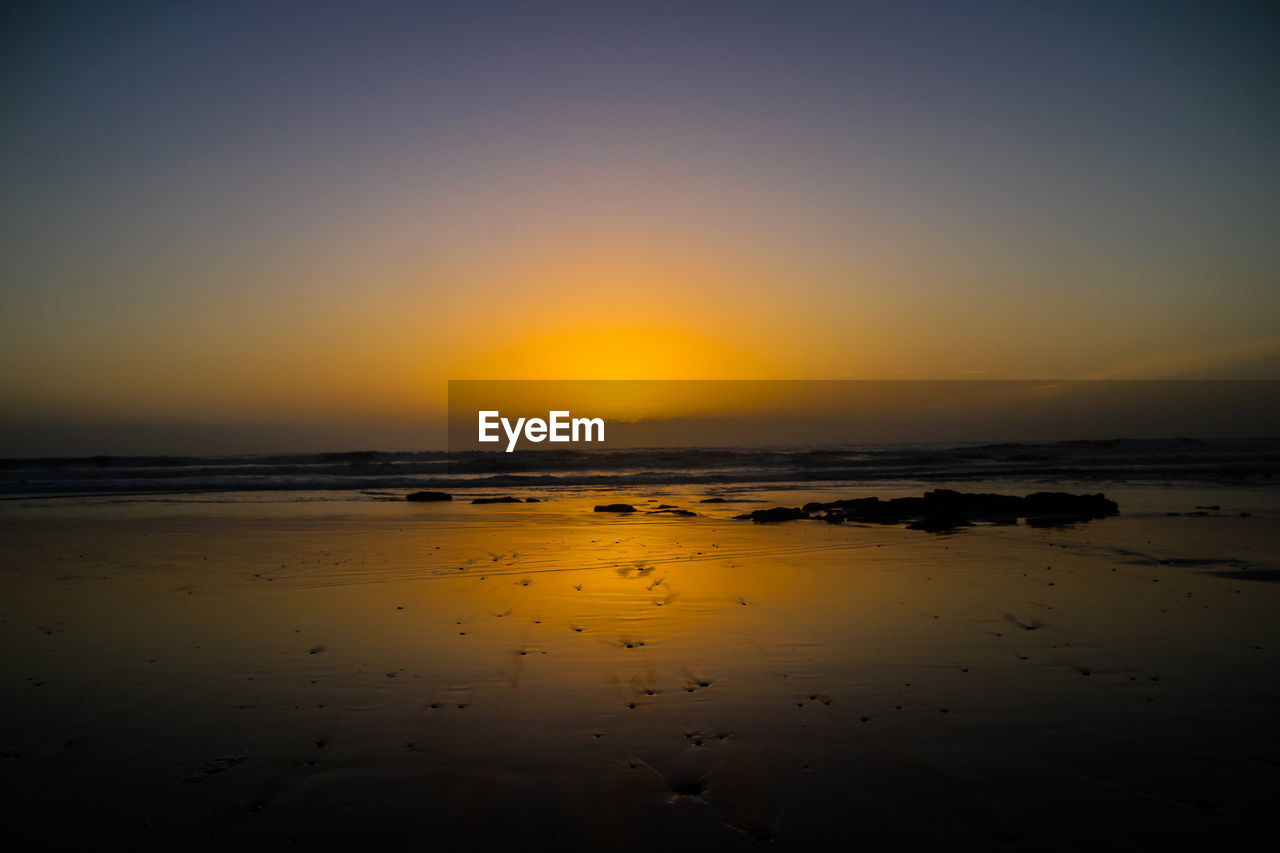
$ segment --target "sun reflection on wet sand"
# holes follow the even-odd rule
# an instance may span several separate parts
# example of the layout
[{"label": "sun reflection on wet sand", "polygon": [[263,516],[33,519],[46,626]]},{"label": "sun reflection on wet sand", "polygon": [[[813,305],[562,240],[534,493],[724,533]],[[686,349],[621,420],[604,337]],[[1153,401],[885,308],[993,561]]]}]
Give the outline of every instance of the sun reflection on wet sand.
[{"label": "sun reflection on wet sand", "polygon": [[675,838],[686,842],[802,845],[856,819],[866,838],[1047,844],[1064,808],[1110,811],[1191,835],[1251,827],[1277,743],[1266,720],[1275,704],[1276,588],[1160,562],[1203,557],[1259,568],[1277,555],[1267,519],[1206,518],[1194,536],[1156,511],[1067,528],[983,527],[945,537],[884,525],[754,524],[729,518],[760,503],[700,504],[688,493],[636,498],[639,508],[668,504],[695,509],[700,517],[591,513],[596,495],[564,493],[538,504],[413,506],[403,503],[110,503],[12,508],[5,520],[13,557],[6,581],[6,731],[7,775],[31,779],[28,800],[47,790],[82,799],[101,820],[188,838],[279,840],[401,831],[408,819],[436,838],[544,836],[568,847],[652,848]]}]

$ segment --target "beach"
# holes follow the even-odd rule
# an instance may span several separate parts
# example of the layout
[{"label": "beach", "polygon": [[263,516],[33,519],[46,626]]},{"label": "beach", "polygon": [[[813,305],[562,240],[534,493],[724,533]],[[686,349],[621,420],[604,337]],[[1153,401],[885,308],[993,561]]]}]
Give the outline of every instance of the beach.
[{"label": "beach", "polygon": [[[1119,832],[1154,841],[1242,842],[1266,838],[1280,755],[1274,717],[1280,698],[1279,494],[1273,489],[1196,483],[1054,483],[1054,490],[1106,494],[1121,507],[1117,517],[1051,526],[978,524],[938,535],[895,524],[754,523],[733,518],[754,509],[852,497],[922,494],[924,483],[896,484],[528,489],[502,492],[539,503],[471,505],[494,490],[458,490],[452,502],[413,504],[395,496],[326,491],[12,499],[0,507],[4,542],[3,769],[10,807],[53,837],[90,825],[111,836],[225,844],[351,841],[548,843],[560,849],[806,849],[827,838],[874,845],[939,842],[974,849],[1078,850]],[[965,483],[956,489],[1027,495],[1043,483]],[[597,513],[594,506],[624,499],[637,513]],[[662,505],[697,512],[694,518],[649,512]]]}]

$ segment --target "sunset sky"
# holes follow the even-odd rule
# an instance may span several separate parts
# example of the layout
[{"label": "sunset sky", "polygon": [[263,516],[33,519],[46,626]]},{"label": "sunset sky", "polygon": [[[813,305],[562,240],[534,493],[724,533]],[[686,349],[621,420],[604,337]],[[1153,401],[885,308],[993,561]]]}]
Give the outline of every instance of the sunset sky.
[{"label": "sunset sky", "polygon": [[440,443],[448,379],[585,378],[925,379],[1280,378],[1280,18],[1271,2],[648,2],[636,3],[146,3],[11,3],[2,14],[0,353],[0,455],[103,452],[269,450],[309,447],[411,449]]}]

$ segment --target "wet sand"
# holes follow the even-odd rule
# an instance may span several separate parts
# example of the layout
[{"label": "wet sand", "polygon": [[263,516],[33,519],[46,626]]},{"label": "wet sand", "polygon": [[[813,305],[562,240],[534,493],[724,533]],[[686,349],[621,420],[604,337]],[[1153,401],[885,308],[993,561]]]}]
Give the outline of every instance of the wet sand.
[{"label": "wet sand", "polygon": [[[864,495],[920,494],[917,486],[768,491],[531,492],[542,504],[417,504],[369,499],[304,501],[236,494],[209,499],[7,501],[0,509],[5,555],[0,610],[3,769],[8,807],[50,837],[91,824],[101,835],[224,843],[365,841],[550,843],[563,849],[808,849],[831,838],[868,846],[930,841],[975,849],[1081,850],[1114,835],[1220,843],[1265,839],[1280,778],[1280,584],[1280,497],[1275,491],[1054,484],[1069,491],[1104,491],[1121,504],[1120,517],[1057,528],[982,525],[944,536],[890,526],[790,522],[771,526],[729,519],[753,508]],[[592,513],[595,503],[689,508],[701,516]],[[1037,487],[987,483],[981,489],[1023,494]],[[700,504],[709,493],[729,497],[727,504]],[[1206,516],[1168,516],[1219,505]]]}]

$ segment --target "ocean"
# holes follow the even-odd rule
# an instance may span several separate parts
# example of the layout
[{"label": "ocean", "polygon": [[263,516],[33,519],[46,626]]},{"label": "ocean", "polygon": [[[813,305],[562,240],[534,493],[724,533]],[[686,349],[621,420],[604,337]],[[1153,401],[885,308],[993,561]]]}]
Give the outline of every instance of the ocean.
[{"label": "ocean", "polygon": [[218,456],[109,456],[0,460],[0,496],[6,499],[61,495],[182,494],[221,492],[295,492],[304,500],[308,493],[350,491],[371,499],[395,499],[414,489],[627,488],[640,486],[756,484],[760,487],[812,484],[1010,480],[1033,482],[1189,483],[1269,486],[1280,476],[1280,440],[1203,440],[1186,438],[1158,440],[1119,439],[1032,443],[853,445],[832,447],[712,448],[665,448],[502,452],[386,451]]}]

